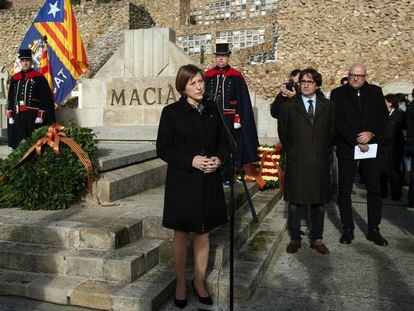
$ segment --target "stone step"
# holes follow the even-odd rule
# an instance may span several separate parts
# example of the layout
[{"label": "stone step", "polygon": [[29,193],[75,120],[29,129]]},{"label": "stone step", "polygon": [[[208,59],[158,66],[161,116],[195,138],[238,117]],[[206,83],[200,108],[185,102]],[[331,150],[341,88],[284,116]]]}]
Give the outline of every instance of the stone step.
[{"label": "stone step", "polygon": [[163,242],[159,240],[142,239],[119,249],[109,251],[89,250],[88,249],[80,250],[65,249],[57,247],[34,244],[10,242],[0,242],[0,269],[5,269],[32,272],[53,273],[53,274],[86,277],[93,280],[97,279],[130,283],[148,271],[159,263],[160,253],[160,248]]},{"label": "stone step", "polygon": [[[258,217],[259,223],[254,223],[249,206],[247,202],[235,212],[234,239],[234,244],[235,256],[239,251],[240,249],[254,233],[261,223],[279,200],[279,198],[276,191],[269,191],[256,193],[252,198],[254,208]],[[227,224],[210,233],[211,248],[210,259],[209,258],[211,264],[214,269],[219,270],[229,262],[230,248],[230,234],[229,229],[231,225]]]},{"label": "stone step", "polygon": [[158,128],[157,124],[153,126],[123,126],[107,127],[109,126],[101,127],[93,127],[93,129],[97,134],[97,139],[104,141],[155,141],[157,137]]},{"label": "stone step", "polygon": [[147,161],[156,158],[156,149],[155,144],[151,143],[141,143],[119,142],[118,143],[112,142],[99,142],[98,149],[96,155],[98,159],[101,173],[102,172],[113,170],[119,168],[125,167],[130,165]]},{"label": "stone step", "polygon": [[2,140],[4,138],[0,138],[0,159],[6,159],[11,152],[12,152],[12,148],[8,147],[5,141],[5,140],[6,139]]},{"label": "stone step", "polygon": [[128,311],[152,311],[157,309],[169,299],[173,295],[175,287],[175,274],[172,266],[158,265],[143,276],[132,283],[128,284],[123,283],[98,280],[88,280],[87,278],[68,276],[59,276],[51,274],[35,273],[6,270],[0,269],[0,295],[9,295],[25,297],[57,304],[85,307],[99,310]]},{"label": "stone step", "polygon": [[[285,202],[280,201],[259,226],[254,234],[239,251],[236,257],[234,267],[234,297],[237,299],[250,299],[257,287],[270,262],[272,257],[280,242],[285,231],[287,221],[283,214]],[[228,265],[221,270],[214,269],[208,274],[207,281],[207,286],[210,292],[215,298],[220,300],[227,299],[230,293],[229,282],[229,267]]]},{"label": "stone step", "polygon": [[99,178],[94,187],[94,193],[95,197],[99,202],[104,204],[116,201],[162,185],[165,183],[166,171],[167,164],[159,158],[145,162],[131,165],[125,167],[102,173]]},{"label": "stone step", "polygon": [[129,284],[123,288],[114,295],[112,309],[114,311],[152,311],[157,310],[174,294],[176,286],[176,278],[174,268],[168,265],[158,265],[142,277],[130,284]]},{"label": "stone step", "polygon": [[119,219],[94,217],[94,222],[88,222],[88,217],[82,216],[86,219],[80,220],[58,220],[40,219],[35,221],[25,218],[17,218],[0,217],[0,241],[29,243],[66,248],[108,250],[119,248],[131,242],[136,241],[142,236],[142,221],[139,219]]}]

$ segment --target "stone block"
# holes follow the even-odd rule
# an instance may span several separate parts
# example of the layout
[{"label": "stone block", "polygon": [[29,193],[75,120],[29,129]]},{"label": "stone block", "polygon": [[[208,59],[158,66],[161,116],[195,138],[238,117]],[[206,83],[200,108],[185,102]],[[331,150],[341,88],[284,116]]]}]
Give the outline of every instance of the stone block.
[{"label": "stone block", "polygon": [[110,127],[106,127],[98,126],[93,128],[96,133],[99,140],[118,141],[155,141],[157,136],[158,126],[151,125],[153,126],[126,126]]},{"label": "stone block", "polygon": [[100,143],[96,154],[98,159],[101,172],[112,170],[118,168],[152,159],[156,157],[156,149],[154,144],[148,143],[106,143]]},{"label": "stone block", "polygon": [[156,310],[165,303],[174,292],[176,278],[172,267],[161,265],[159,265],[133,283],[126,286],[115,294],[112,308],[114,311],[135,310],[149,311]]},{"label": "stone block", "polygon": [[97,189],[96,194],[98,197],[100,202],[112,202],[144,191],[161,185],[165,183],[166,163],[159,159],[149,161],[112,171],[103,173],[97,183]]},{"label": "stone block", "polygon": [[64,305],[69,304],[72,292],[86,280],[82,278],[71,277],[65,276],[44,276],[35,280],[28,285],[27,293],[27,297],[38,300]]},{"label": "stone block", "polygon": [[0,295],[7,295],[20,296],[25,297],[27,293],[27,289],[29,284],[34,281],[40,277],[38,274],[18,272],[16,271],[0,270]]},{"label": "stone block", "polygon": [[116,244],[115,241],[115,233],[111,231],[106,228],[94,227],[88,227],[80,229],[80,245],[82,248],[105,249],[110,249],[114,248]]},{"label": "stone block", "polygon": [[121,283],[114,282],[94,281],[86,281],[76,288],[70,298],[70,304],[88,308],[106,310],[112,310],[113,295],[117,293],[123,286]]},{"label": "stone block", "polygon": [[115,281],[119,281],[129,283],[133,281],[142,275],[147,271],[146,266],[146,262],[144,254],[134,256],[127,256],[118,259],[109,257],[105,258],[103,265],[103,276],[106,280]]},{"label": "stone block", "polygon": [[161,116],[162,108],[144,108],[143,111],[143,124],[148,125],[158,125]]},{"label": "stone block", "polygon": [[88,277],[94,279],[104,279],[104,258],[106,255],[106,253],[101,251],[81,250],[82,251],[74,252],[68,255],[66,259],[67,265],[67,274],[73,276],[79,276]]},{"label": "stone block", "polygon": [[33,267],[31,271],[36,272],[51,273],[55,273],[61,275],[66,275],[66,262],[65,258],[68,251],[64,250],[58,249],[54,247],[46,247],[48,246],[40,248],[42,249],[37,250],[33,253],[35,262]]},{"label": "stone block", "polygon": [[160,217],[148,217],[143,220],[142,225],[143,223],[143,236],[147,238],[164,239],[164,240],[171,239],[172,239],[173,235],[173,230],[166,228],[162,226],[162,218]]},{"label": "stone block", "polygon": [[143,125],[143,107],[118,107],[116,108],[106,108],[104,111],[104,118],[103,122],[104,126],[120,126],[118,125],[126,126],[130,126]]}]

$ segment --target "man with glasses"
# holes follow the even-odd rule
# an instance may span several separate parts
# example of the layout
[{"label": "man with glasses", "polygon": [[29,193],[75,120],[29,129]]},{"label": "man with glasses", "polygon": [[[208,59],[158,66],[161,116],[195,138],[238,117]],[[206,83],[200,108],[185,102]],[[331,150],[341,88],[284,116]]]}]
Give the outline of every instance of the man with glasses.
[{"label": "man with glasses", "polygon": [[[349,83],[334,89],[331,93],[331,99],[336,105],[336,140],[338,163],[338,204],[343,228],[343,232],[339,242],[343,244],[350,244],[354,238],[354,224],[351,200],[351,195],[354,177],[358,163],[355,159],[355,148],[359,148],[361,152],[367,152],[371,144],[381,144],[383,133],[387,120],[388,114],[381,88],[367,82],[367,71],[364,64],[357,63],[351,66],[348,73]],[[389,245],[387,240],[383,238],[379,231],[379,225],[381,221],[381,212],[380,169],[377,157],[382,147],[379,145],[376,157],[359,160],[359,164],[364,178],[367,192],[368,226],[367,239],[381,246]]]},{"label": "man with glasses", "polygon": [[301,94],[282,104],[278,118],[278,131],[280,140],[286,153],[285,180],[285,187],[284,200],[289,201],[288,212],[288,224],[291,241],[285,250],[289,253],[296,253],[301,246],[301,236],[300,232],[301,218],[301,210],[311,205],[311,222],[309,228],[309,240],[311,248],[322,254],[329,254],[329,249],[322,243],[325,212],[325,204],[329,202],[331,197],[330,168],[330,147],[334,130],[334,104],[323,97],[316,94],[322,83],[322,77],[314,68],[308,68],[300,72],[299,79]]}]

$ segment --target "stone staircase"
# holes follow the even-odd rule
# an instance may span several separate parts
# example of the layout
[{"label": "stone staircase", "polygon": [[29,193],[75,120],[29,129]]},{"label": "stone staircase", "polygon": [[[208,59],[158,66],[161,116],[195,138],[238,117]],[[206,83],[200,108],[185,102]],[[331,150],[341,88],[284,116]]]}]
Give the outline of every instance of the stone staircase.
[{"label": "stone staircase", "polygon": [[[69,209],[61,211],[25,211],[17,209],[0,209],[0,294],[21,296],[59,304],[72,305],[102,310],[126,311],[131,310],[157,310],[174,295],[176,281],[171,259],[172,231],[161,226],[166,164],[156,158],[154,145],[150,143],[103,142],[98,152],[102,175],[95,185],[96,198],[101,202],[116,204],[102,206],[92,201],[79,202]],[[283,206],[274,190],[259,192],[255,184],[248,184],[259,220],[258,224],[253,223],[241,183],[236,185],[235,251],[236,255],[235,270],[235,298],[248,299],[256,288],[284,231],[286,221],[283,215]],[[222,300],[229,296],[228,271],[229,256],[228,225],[223,225],[210,233],[211,247],[207,280],[207,286],[215,299]],[[225,198],[229,202],[229,192]]]}]

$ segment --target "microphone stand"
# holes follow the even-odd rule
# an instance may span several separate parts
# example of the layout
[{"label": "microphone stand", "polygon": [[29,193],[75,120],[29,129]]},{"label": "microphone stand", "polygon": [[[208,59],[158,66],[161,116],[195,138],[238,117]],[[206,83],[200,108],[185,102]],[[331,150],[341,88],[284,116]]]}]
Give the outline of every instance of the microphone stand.
[{"label": "microphone stand", "polygon": [[[235,212],[235,206],[234,183],[234,178],[236,170],[236,163],[235,158],[238,153],[238,147],[236,142],[227,124],[218,102],[216,96],[212,96],[212,100],[215,104],[219,114],[227,136],[231,148],[231,152],[228,158],[231,164],[231,173],[232,179],[230,185],[230,229],[229,227],[230,235],[230,256],[229,260],[230,272],[229,278],[230,288],[230,293],[229,310],[232,311],[234,310],[234,234]],[[247,187],[245,179],[245,172],[241,166],[241,177],[244,188],[245,194],[248,200],[249,205],[253,220],[256,223],[258,223],[258,218],[251,199],[250,193]]]}]

